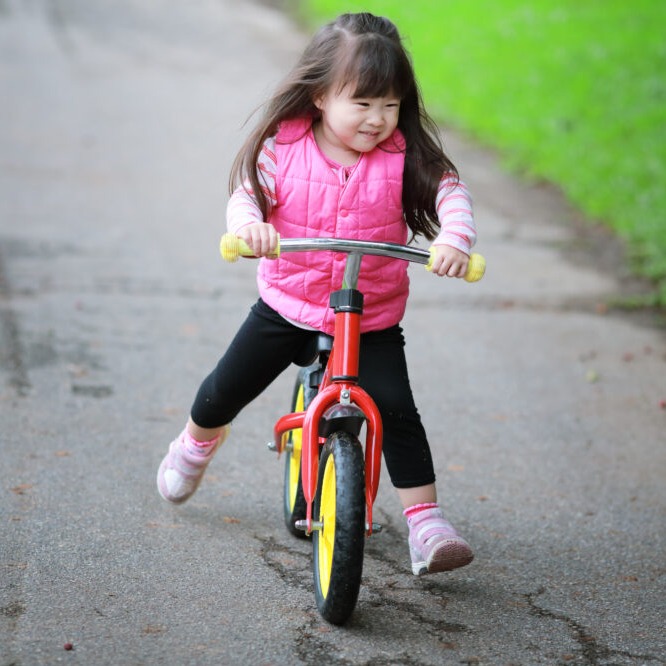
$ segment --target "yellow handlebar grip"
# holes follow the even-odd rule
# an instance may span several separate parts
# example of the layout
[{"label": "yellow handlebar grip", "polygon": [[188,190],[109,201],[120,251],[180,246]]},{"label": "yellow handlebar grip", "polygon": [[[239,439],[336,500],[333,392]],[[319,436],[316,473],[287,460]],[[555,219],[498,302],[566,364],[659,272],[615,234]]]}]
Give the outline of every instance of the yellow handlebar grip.
[{"label": "yellow handlebar grip", "polygon": [[[232,263],[238,261],[238,257],[252,257],[256,256],[247,243],[233,234],[224,234],[220,240],[220,253],[225,261]],[[278,235],[278,243],[271,257],[280,257],[280,238]]]},{"label": "yellow handlebar grip", "polygon": [[434,258],[435,252],[435,246],[430,246],[429,250],[430,256],[428,263],[425,266],[425,270],[429,272],[432,271],[432,263]]},{"label": "yellow handlebar grip", "polygon": [[[475,282],[480,280],[484,276],[486,264],[485,259],[482,255],[473,252],[470,256],[466,273],[463,279],[469,282]],[[432,262],[435,251],[435,246],[429,247],[430,259],[425,268],[428,272],[432,270]]]},{"label": "yellow handlebar grip", "polygon": [[252,252],[245,242],[233,234],[227,233],[221,237],[220,244],[220,252],[223,259],[228,262],[232,263],[237,261],[239,256],[252,256]]},{"label": "yellow handlebar grip", "polygon": [[475,282],[480,280],[484,276],[486,265],[485,259],[481,254],[473,253],[470,257],[467,270],[464,279],[468,282]]},{"label": "yellow handlebar grip", "polygon": [[[254,253],[244,241],[231,233],[226,233],[221,237],[220,244],[220,254],[224,260],[231,263],[236,262],[239,256],[248,257],[255,257]],[[279,236],[278,243],[274,253],[269,256],[273,257],[279,257],[280,252],[279,243]]]}]

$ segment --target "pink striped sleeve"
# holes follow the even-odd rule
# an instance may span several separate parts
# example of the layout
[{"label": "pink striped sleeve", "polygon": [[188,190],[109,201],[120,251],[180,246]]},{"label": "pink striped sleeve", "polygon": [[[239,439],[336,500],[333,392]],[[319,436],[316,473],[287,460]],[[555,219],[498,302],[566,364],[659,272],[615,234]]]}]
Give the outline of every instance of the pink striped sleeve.
[{"label": "pink striped sleeve", "polygon": [[[265,221],[262,216],[249,182],[245,182],[233,191],[227,206],[227,227],[229,232],[236,233],[243,227],[253,223]],[[267,197],[271,205],[276,204],[275,179],[277,166],[275,148],[275,137],[269,137],[264,144],[257,166],[260,182],[263,183],[262,190]]]},{"label": "pink striped sleeve", "polygon": [[441,179],[436,201],[436,206],[441,228],[440,232],[433,244],[438,245],[449,245],[468,254],[476,239],[476,230],[473,215],[471,195],[462,181],[457,181],[451,176],[447,174]]}]

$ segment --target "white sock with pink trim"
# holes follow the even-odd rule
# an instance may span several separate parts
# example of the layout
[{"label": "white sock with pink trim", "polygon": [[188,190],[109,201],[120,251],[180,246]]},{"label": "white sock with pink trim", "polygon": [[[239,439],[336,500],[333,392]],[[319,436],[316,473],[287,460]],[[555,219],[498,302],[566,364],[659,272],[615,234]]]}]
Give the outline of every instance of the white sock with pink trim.
[{"label": "white sock with pink trim", "polygon": [[410,518],[418,513],[423,510],[430,509],[435,509],[439,507],[438,503],[434,502],[430,503],[422,503],[411,506],[404,510],[403,513],[408,520],[408,524]]},{"label": "white sock with pink trim", "polygon": [[183,449],[188,453],[195,456],[209,456],[219,442],[222,435],[218,435],[216,438],[206,441],[201,441],[197,440],[186,430],[181,434]]}]

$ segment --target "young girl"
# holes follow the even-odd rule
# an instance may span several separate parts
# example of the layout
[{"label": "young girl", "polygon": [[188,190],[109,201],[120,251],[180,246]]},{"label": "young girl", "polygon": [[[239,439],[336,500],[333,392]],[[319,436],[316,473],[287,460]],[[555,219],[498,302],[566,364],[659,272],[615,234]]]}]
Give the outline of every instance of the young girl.
[{"label": "young girl", "polygon": [[[230,181],[232,193],[227,212],[228,229],[246,242],[260,259],[258,270],[259,298],[221,361],[199,388],[185,430],[172,442],[158,472],[158,489],[163,498],[174,503],[185,502],[195,491],[212,456],[228,435],[230,422],[290,364],[302,360],[318,331],[333,332],[333,314],[328,305],[329,292],[340,286],[345,260],[335,253],[293,253],[271,260],[278,233],[287,238],[318,236],[406,243],[410,234],[434,240],[433,275],[463,277],[475,235],[469,195],[439,143],[437,128],[424,110],[412,66],[395,26],[387,19],[362,13],[343,15],[317,32],[291,73],[266,106],[263,118],[235,160]],[[360,384],[375,398],[384,423],[383,449],[387,468],[407,518],[413,574],[450,570],[467,564],[474,558],[470,547],[444,518],[438,505],[431,451],[410,389],[401,323],[408,294],[407,262],[366,256],[358,287],[365,297],[361,347]]]}]

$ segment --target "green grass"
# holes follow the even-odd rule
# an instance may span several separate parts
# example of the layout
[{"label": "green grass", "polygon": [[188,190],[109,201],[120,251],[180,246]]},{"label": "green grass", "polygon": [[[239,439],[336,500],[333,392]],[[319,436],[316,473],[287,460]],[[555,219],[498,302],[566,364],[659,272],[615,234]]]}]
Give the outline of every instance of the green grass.
[{"label": "green grass", "polygon": [[661,0],[600,0],[584,2],[577,0],[409,0],[365,1],[307,0],[299,5],[302,17],[313,27],[344,11],[368,11],[390,17],[398,26],[412,55],[428,109],[437,120],[463,130],[484,144],[498,149],[511,169],[533,178],[545,179],[558,185],[573,204],[593,220],[609,225],[626,241],[635,272],[655,282],[655,303],[666,305],[666,40],[666,3]]}]

